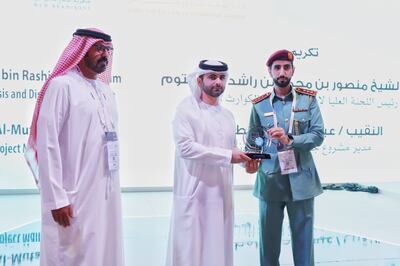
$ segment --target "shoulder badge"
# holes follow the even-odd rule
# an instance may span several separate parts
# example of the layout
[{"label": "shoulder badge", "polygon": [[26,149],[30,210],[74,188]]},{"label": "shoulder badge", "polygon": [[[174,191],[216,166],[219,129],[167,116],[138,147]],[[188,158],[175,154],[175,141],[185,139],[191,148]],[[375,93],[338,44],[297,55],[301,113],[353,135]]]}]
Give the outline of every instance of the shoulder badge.
[{"label": "shoulder badge", "polygon": [[300,87],[296,87],[295,91],[298,93],[307,95],[311,96],[315,96],[317,95],[317,91],[312,90],[308,89],[305,89]]},{"label": "shoulder badge", "polygon": [[255,104],[256,104],[263,100],[267,98],[271,95],[271,92],[267,92],[267,93],[261,95],[252,100],[252,103]]}]

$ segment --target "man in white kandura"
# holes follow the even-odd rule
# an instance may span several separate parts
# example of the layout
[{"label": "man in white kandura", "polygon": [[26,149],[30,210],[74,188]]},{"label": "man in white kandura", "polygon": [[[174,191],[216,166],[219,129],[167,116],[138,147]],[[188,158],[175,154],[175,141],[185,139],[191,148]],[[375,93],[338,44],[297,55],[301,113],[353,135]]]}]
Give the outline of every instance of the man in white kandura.
[{"label": "man in white kandura", "polygon": [[233,230],[234,222],[232,186],[233,182],[233,163],[238,163],[250,161],[249,157],[235,147],[236,125],[232,113],[220,105],[219,99],[225,88],[228,74],[228,67],[225,63],[218,61],[203,60],[192,74],[188,75],[188,81],[193,94],[184,99],[178,106],[173,124],[174,138],[176,147],[173,204],[169,245],[167,260],[167,266],[233,266]]},{"label": "man in white kandura", "polygon": [[122,223],[120,191],[118,168],[117,115],[115,96],[108,85],[111,75],[112,45],[110,36],[98,30],[92,29],[79,29],[74,34],[73,38],[60,58],[52,74],[40,92],[33,117],[26,158],[34,174],[41,192],[42,214],[40,266],[124,266],[122,235]]}]

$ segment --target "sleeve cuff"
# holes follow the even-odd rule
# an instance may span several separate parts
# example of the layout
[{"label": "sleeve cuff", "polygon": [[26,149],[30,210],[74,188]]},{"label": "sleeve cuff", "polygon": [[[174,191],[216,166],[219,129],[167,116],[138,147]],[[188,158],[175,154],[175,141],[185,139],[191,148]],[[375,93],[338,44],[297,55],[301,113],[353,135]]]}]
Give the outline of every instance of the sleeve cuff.
[{"label": "sleeve cuff", "polygon": [[67,198],[54,202],[48,202],[43,203],[43,206],[45,210],[54,210],[62,208],[66,206],[70,205],[68,198]]}]

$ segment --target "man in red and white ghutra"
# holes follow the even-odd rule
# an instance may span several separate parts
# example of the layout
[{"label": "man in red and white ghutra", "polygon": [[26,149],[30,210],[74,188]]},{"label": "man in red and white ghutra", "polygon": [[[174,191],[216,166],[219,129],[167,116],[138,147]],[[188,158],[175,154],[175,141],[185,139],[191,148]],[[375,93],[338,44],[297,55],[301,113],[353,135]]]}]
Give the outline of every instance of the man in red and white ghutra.
[{"label": "man in red and white ghutra", "polygon": [[124,265],[123,250],[120,187],[118,172],[119,164],[117,125],[117,114],[115,96],[109,86],[111,74],[112,53],[113,49],[110,36],[97,29],[79,29],[74,33],[73,38],[61,56],[55,68],[39,94],[33,117],[26,158],[40,189],[42,209],[41,242],[41,266],[120,266]]}]

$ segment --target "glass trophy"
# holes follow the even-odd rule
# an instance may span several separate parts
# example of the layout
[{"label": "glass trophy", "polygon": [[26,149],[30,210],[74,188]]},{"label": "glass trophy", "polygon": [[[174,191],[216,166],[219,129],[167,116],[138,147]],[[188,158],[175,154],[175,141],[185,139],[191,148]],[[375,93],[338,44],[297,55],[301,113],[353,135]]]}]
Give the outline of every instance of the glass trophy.
[{"label": "glass trophy", "polygon": [[270,146],[274,143],[272,141],[268,136],[267,129],[263,127],[259,126],[257,127],[253,127],[248,129],[246,135],[243,135],[243,139],[244,147],[246,154],[246,155],[252,159],[270,159],[271,155],[267,153],[265,153],[265,148]]}]

